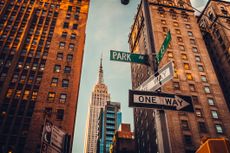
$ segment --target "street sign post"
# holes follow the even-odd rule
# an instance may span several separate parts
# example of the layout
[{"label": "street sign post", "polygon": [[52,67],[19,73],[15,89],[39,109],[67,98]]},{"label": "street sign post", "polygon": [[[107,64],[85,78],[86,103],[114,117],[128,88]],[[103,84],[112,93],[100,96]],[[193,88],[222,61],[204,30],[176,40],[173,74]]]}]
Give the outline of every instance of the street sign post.
[{"label": "street sign post", "polygon": [[147,55],[139,54],[130,54],[132,53],[118,51],[110,50],[110,60],[124,62],[130,62],[144,64],[149,65],[148,62],[148,57]]},{"label": "street sign post", "polygon": [[173,66],[173,64],[174,63],[170,62],[167,64],[158,71],[158,72],[151,76],[136,89],[136,90],[149,91],[149,90],[154,91],[158,89],[162,86],[167,82],[173,78],[174,71]]},{"label": "street sign post", "polygon": [[164,41],[161,47],[159,52],[156,56],[157,63],[161,63],[160,62],[163,57],[163,56],[167,49],[171,40],[171,34],[169,30]]},{"label": "street sign post", "polygon": [[137,91],[129,90],[129,107],[135,107],[154,108],[161,109],[176,110],[181,111],[194,112],[192,103],[192,99],[191,96],[178,95],[165,93],[157,92],[141,91]]}]

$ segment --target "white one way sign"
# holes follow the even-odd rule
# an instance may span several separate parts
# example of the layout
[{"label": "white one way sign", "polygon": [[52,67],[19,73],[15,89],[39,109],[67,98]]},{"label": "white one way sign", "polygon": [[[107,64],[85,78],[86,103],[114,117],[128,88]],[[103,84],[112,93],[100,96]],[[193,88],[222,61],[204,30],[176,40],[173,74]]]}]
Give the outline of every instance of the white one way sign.
[{"label": "white one way sign", "polygon": [[162,93],[154,92],[138,91],[134,91],[130,90],[129,93],[129,106],[132,107],[142,107],[167,109],[175,110],[179,110],[184,111],[193,112],[192,98],[189,96]]},{"label": "white one way sign", "polygon": [[173,77],[174,71],[173,67],[173,63],[171,62],[170,62],[163,67],[155,74],[151,76],[136,89],[136,90],[147,91],[154,91],[158,89],[168,81],[172,79]]}]

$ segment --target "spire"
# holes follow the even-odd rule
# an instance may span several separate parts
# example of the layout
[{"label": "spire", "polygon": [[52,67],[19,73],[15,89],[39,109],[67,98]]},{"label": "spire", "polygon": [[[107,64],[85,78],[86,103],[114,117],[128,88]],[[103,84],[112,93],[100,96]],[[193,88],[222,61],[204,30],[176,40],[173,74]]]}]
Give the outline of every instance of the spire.
[{"label": "spire", "polygon": [[100,61],[99,74],[98,83],[101,83],[99,84],[104,83],[103,74],[102,60],[102,55]]}]

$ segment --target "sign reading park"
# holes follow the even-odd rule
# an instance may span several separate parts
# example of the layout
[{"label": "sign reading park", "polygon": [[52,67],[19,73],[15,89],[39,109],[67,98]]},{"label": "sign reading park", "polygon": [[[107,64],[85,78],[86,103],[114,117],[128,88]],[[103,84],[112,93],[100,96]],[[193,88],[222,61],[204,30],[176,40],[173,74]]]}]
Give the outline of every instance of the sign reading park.
[{"label": "sign reading park", "polygon": [[165,39],[161,47],[159,52],[156,56],[156,59],[158,63],[160,62],[163,57],[163,56],[167,49],[171,40],[171,35],[170,30],[167,34]]},{"label": "sign reading park", "polygon": [[161,109],[176,110],[181,111],[194,112],[192,103],[192,99],[191,96],[178,95],[165,93],[158,92],[140,91],[135,91],[129,90],[129,107],[135,107],[154,108]]},{"label": "sign reading park", "polygon": [[118,51],[110,50],[110,60],[124,62],[131,62],[136,63],[149,65],[148,62],[148,57],[147,55],[137,54],[130,54],[132,53]]},{"label": "sign reading park", "polygon": [[171,62],[170,62],[167,64],[158,71],[158,72],[151,76],[139,86],[136,90],[149,91],[149,90],[154,91],[158,89],[162,86],[167,82],[173,78],[174,71],[173,67],[173,63]]}]

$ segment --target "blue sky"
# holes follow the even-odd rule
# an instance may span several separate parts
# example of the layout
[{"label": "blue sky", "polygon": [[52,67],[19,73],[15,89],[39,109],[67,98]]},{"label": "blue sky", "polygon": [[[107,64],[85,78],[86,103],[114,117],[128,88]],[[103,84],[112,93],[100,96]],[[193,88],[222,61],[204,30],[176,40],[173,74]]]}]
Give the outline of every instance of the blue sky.
[{"label": "blue sky", "polygon": [[[128,35],[130,31],[131,26],[134,20],[134,17],[137,10],[137,6],[141,0],[130,0],[130,3],[127,5],[122,5],[119,0],[91,0],[86,33],[86,38],[84,56],[81,80],[80,90],[78,102],[77,116],[73,148],[73,153],[83,153],[86,119],[88,108],[88,106],[93,88],[97,81],[98,77],[98,73],[99,65],[101,54],[103,54],[104,81],[108,88],[111,95],[111,101],[120,102],[123,115],[123,122],[133,124],[133,118],[132,109],[128,107],[128,90],[131,89],[131,81],[130,64],[128,63],[114,62],[109,60],[109,53],[110,49],[124,51],[129,51],[128,40]],[[201,10],[204,6],[208,0],[192,0],[193,6]]]}]

